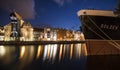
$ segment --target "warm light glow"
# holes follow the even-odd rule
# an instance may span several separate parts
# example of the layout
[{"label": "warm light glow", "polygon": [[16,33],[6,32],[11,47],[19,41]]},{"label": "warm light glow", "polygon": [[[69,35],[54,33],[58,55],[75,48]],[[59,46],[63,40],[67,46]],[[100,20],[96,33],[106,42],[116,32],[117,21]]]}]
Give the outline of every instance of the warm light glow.
[{"label": "warm light glow", "polygon": [[85,38],[83,33],[81,33],[80,36],[81,40],[85,40]]},{"label": "warm light glow", "polygon": [[53,49],[54,49],[53,45],[49,46],[51,47],[50,52],[50,59],[52,59],[53,53]]},{"label": "warm light glow", "polygon": [[59,56],[59,62],[61,60],[62,54],[62,49],[63,45],[61,43],[60,47]]},{"label": "warm light glow", "polygon": [[29,54],[28,52],[29,56],[29,61],[33,61],[32,60],[35,55],[35,50],[34,46],[31,45],[29,49]]},{"label": "warm light glow", "polygon": [[55,36],[53,36],[53,40],[56,41],[57,39],[57,37]]},{"label": "warm light glow", "polygon": [[63,49],[63,58],[64,58],[66,50],[66,44],[64,44]]},{"label": "warm light glow", "polygon": [[38,47],[37,54],[36,58],[38,59],[41,55],[42,50],[42,46],[40,44]]},{"label": "warm light glow", "polygon": [[87,57],[87,51],[86,44],[82,44],[83,49],[85,57],[86,55]]},{"label": "warm light glow", "polygon": [[53,54],[53,59],[54,61],[57,53],[57,44],[54,44],[53,47],[54,47]]},{"label": "warm light glow", "polygon": [[72,59],[73,51],[73,44],[71,44],[70,49],[70,59]]},{"label": "warm light glow", "polygon": [[81,53],[81,44],[78,44],[78,56],[80,59]]},{"label": "warm light glow", "polygon": [[43,60],[47,60],[45,59],[52,60],[50,59],[54,60],[56,58],[57,50],[57,44],[53,45],[45,45],[44,49]]},{"label": "warm light glow", "polygon": [[4,56],[6,51],[4,46],[0,46],[0,56]]},{"label": "warm light glow", "polygon": [[76,50],[77,58],[80,58],[81,54],[81,44],[76,44]]},{"label": "warm light glow", "polygon": [[25,46],[22,46],[20,50],[20,58],[19,56],[20,59],[23,58],[23,57],[25,53]]},{"label": "warm light glow", "polygon": [[48,44],[47,51],[47,59],[51,58],[50,57],[50,53],[51,49],[50,51],[51,46],[49,45]]}]

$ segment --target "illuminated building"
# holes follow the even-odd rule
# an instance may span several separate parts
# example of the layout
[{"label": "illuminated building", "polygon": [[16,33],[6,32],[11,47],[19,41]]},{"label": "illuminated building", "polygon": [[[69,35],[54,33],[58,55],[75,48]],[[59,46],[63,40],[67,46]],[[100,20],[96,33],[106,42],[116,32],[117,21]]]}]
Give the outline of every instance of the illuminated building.
[{"label": "illuminated building", "polygon": [[66,39],[68,40],[72,40],[73,38],[73,30],[67,30],[66,33]]},{"label": "illuminated building", "polygon": [[75,31],[74,34],[74,40],[81,40],[82,39],[81,36],[81,32],[79,31]]},{"label": "illuminated building", "polygon": [[42,40],[53,40],[53,41],[57,40],[57,29],[46,27],[44,28],[34,28],[34,33],[33,31],[34,39],[35,40],[39,40],[37,41]]},{"label": "illuminated building", "polygon": [[44,29],[42,28],[34,28],[34,33],[33,31],[34,39],[35,40],[43,40],[44,36]]},{"label": "illuminated building", "polygon": [[57,40],[61,40],[66,38],[66,29],[62,29],[58,28],[57,31]]},{"label": "illuminated building", "polygon": [[1,25],[0,27],[0,41],[3,41],[4,39],[4,29]]},{"label": "illuminated building", "polygon": [[44,40],[55,40],[53,41],[57,40],[57,30],[53,28],[44,28]]},{"label": "illuminated building", "polygon": [[79,40],[80,36],[80,33],[79,32],[75,32],[72,30],[63,29],[59,28],[52,28],[48,27],[42,28],[33,28],[29,22],[25,22],[21,16],[17,13],[14,11],[10,14],[10,19],[11,19],[10,23],[9,23],[6,25],[2,27],[1,25],[0,28],[0,40],[9,41],[32,41],[47,40],[51,41],[62,40]]},{"label": "illuminated building", "polygon": [[72,30],[62,29],[58,28],[57,31],[57,39],[60,40],[64,40],[62,39],[66,40],[70,40],[74,38],[73,31]]},{"label": "illuminated building", "polygon": [[24,22],[23,18],[17,13],[14,11],[10,14],[10,16],[11,22],[8,24],[4,26],[5,33],[4,34],[5,38],[3,39],[6,41],[12,41],[10,40],[17,41],[15,40],[20,41],[32,41],[33,39],[33,28],[29,22]]}]

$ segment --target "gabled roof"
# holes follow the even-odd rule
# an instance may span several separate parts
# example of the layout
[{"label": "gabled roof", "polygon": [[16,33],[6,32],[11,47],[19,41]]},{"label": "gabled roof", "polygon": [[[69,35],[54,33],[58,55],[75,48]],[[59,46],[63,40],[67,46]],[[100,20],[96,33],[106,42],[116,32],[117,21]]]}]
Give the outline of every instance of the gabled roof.
[{"label": "gabled roof", "polygon": [[23,18],[15,11],[13,11],[10,15],[10,16],[14,16],[17,17],[18,20],[23,20]]}]

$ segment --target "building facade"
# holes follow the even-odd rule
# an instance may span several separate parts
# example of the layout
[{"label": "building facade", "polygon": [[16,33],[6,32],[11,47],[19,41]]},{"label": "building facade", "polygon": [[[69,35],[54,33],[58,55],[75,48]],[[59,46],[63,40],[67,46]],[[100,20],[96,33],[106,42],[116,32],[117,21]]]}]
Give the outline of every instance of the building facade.
[{"label": "building facade", "polygon": [[21,16],[17,13],[15,11],[10,14],[11,22],[4,26],[4,32],[5,30],[4,35],[4,40],[7,41],[33,41],[33,28],[29,22],[25,22]]},{"label": "building facade", "polygon": [[60,28],[52,28],[48,27],[40,28],[33,28],[31,24],[29,22],[25,22],[23,19],[17,12],[13,11],[10,15],[10,19],[11,19],[10,23],[8,23],[8,24],[4,26],[0,26],[0,41],[38,41],[43,40],[50,41],[65,40],[79,40],[82,38],[80,37],[81,33],[79,31],[75,32],[73,30],[69,30]]}]

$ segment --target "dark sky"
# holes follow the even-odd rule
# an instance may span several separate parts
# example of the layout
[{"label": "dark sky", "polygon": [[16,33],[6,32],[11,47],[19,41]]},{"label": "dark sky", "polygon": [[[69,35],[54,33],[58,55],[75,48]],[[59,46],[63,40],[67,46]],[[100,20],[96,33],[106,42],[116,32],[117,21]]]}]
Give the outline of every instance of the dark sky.
[{"label": "dark sky", "polygon": [[9,15],[11,11],[11,10],[15,9],[16,11],[16,12],[20,13],[25,20],[26,22],[30,22],[33,26],[34,27],[41,27],[43,26],[59,28],[74,29],[78,29],[80,25],[81,25],[79,20],[77,16],[77,11],[81,9],[87,9],[92,8],[102,10],[116,10],[114,9],[118,6],[117,5],[118,0],[1,0],[0,5],[0,25],[4,26],[5,25],[9,23],[10,22]]}]

